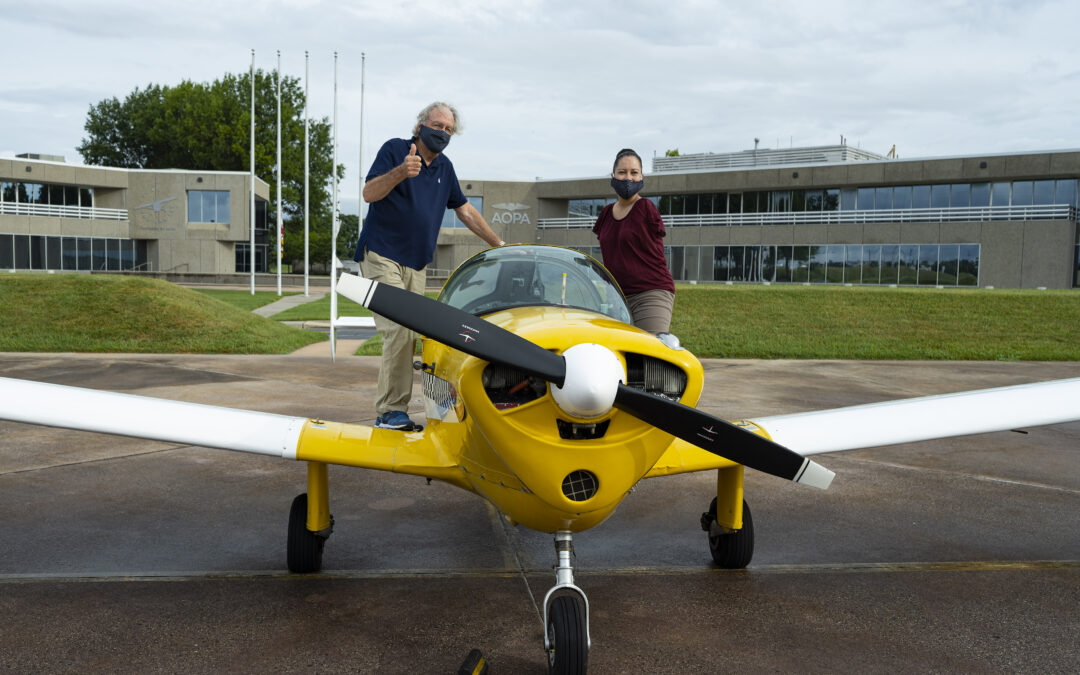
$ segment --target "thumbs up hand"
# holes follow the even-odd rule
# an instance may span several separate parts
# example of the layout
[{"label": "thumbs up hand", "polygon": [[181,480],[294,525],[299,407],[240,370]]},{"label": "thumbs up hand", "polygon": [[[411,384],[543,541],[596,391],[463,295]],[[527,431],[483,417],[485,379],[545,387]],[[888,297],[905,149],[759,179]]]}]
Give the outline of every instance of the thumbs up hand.
[{"label": "thumbs up hand", "polygon": [[415,143],[412,143],[408,154],[400,166],[404,171],[408,178],[417,176],[420,172],[422,164],[421,157],[416,154],[417,151]]}]

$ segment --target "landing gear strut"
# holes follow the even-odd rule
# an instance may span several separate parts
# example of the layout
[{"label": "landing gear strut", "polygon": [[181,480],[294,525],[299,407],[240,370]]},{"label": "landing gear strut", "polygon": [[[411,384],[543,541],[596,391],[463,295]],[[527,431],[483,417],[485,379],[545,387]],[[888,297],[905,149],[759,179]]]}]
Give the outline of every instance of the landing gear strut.
[{"label": "landing gear strut", "polygon": [[289,570],[294,573],[313,573],[321,570],[323,549],[326,541],[333,529],[333,519],[329,512],[328,483],[327,465],[319,462],[308,462],[308,492],[295,497],[290,510],[287,546],[287,561]]},{"label": "landing gear strut", "polygon": [[568,674],[585,673],[587,669],[588,652],[591,645],[588,623],[588,601],[583,591],[574,584],[571,557],[573,553],[572,534],[566,530],[555,533],[555,546],[558,559],[556,570],[556,585],[549,590],[544,600],[545,650],[548,656],[549,674]]},{"label": "landing gear strut", "polygon": [[752,559],[754,548],[754,539],[753,524],[750,509],[744,500],[742,504],[742,528],[733,532],[717,523],[717,499],[713,498],[708,511],[701,515],[701,528],[707,532],[710,551],[715,564],[726,569],[741,569],[746,567]]}]

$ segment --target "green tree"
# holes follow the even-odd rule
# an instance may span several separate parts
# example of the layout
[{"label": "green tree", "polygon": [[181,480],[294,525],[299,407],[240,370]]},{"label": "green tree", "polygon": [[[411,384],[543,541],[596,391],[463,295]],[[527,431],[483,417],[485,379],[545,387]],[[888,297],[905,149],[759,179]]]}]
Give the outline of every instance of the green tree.
[{"label": "green tree", "polygon": [[[88,134],[77,149],[87,164],[129,168],[249,171],[251,74],[227,75],[211,83],[196,83],[186,80],[175,86],[149,85],[144,89],[136,88],[122,101],[115,97],[91,105],[84,128]],[[304,94],[299,78],[283,76],[281,81],[282,159],[282,215],[286,231],[284,260],[303,260],[304,145]],[[309,201],[310,253],[312,262],[329,263],[330,253],[332,134],[330,121],[325,117],[309,121]],[[270,184],[270,213],[277,208],[276,141],[277,137],[276,82],[274,73],[258,70],[255,74],[255,174]],[[276,244],[276,221],[272,215],[270,221],[271,252]],[[337,165],[338,180],[344,177],[344,165]]]},{"label": "green tree", "polygon": [[339,229],[337,241],[337,248],[338,256],[344,258],[351,258],[355,251],[359,233],[359,216],[354,214],[339,214]]},{"label": "green tree", "polygon": [[665,151],[665,157],[676,157],[680,156],[679,150],[677,149],[669,149]]}]

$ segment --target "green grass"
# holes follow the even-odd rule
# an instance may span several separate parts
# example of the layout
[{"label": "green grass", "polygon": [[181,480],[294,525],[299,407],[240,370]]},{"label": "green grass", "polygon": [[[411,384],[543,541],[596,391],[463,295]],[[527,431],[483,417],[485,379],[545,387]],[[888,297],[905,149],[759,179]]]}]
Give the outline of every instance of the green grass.
[{"label": "green grass", "polygon": [[256,315],[215,298],[164,281],[121,276],[66,275],[10,275],[0,279],[0,351],[51,352],[230,353],[288,353],[306,345],[326,339],[324,335],[302,331]]},{"label": "green grass", "polygon": [[272,303],[284,297],[297,294],[295,293],[284,293],[279,297],[275,291],[256,291],[253,296],[250,290],[214,289],[193,288],[197,292],[227,303],[245,311],[251,311]]},{"label": "green grass", "polygon": [[1061,291],[960,289],[920,289],[853,287],[724,285],[720,286],[681,286],[677,289],[672,329],[688,349],[700,357],[737,358],[955,360],[1028,360],[1067,361],[1080,360],[1080,290]]},{"label": "green grass", "polygon": [[[303,321],[322,320],[329,321],[330,313],[330,297],[328,293],[322,298],[297,306],[276,314],[272,318],[279,321]],[[366,308],[339,295],[338,302],[338,316],[371,316],[371,312]]]}]

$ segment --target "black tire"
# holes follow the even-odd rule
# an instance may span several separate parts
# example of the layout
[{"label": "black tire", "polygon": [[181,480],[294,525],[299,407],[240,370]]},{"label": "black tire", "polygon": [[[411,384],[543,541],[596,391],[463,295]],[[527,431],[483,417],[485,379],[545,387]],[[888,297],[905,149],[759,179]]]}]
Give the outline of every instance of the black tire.
[{"label": "black tire", "polygon": [[548,615],[547,633],[550,645],[549,658],[549,673],[555,675],[586,674],[588,658],[588,641],[586,627],[585,609],[582,600],[575,596],[564,595],[556,597],[552,602]]},{"label": "black tire", "polygon": [[716,516],[717,502],[715,498],[711,502],[709,513],[711,520],[708,538],[710,551],[715,564],[726,569],[741,569],[746,567],[752,559],[754,548],[754,536],[752,516],[748,504],[743,501],[743,528],[734,533],[727,534],[718,532],[719,527],[716,523]]},{"label": "black tire", "polygon": [[307,515],[307,493],[296,496],[292,502],[289,519],[287,549],[287,561],[289,570],[294,573],[311,573],[321,570],[323,549],[326,539],[308,530],[306,525]]}]

